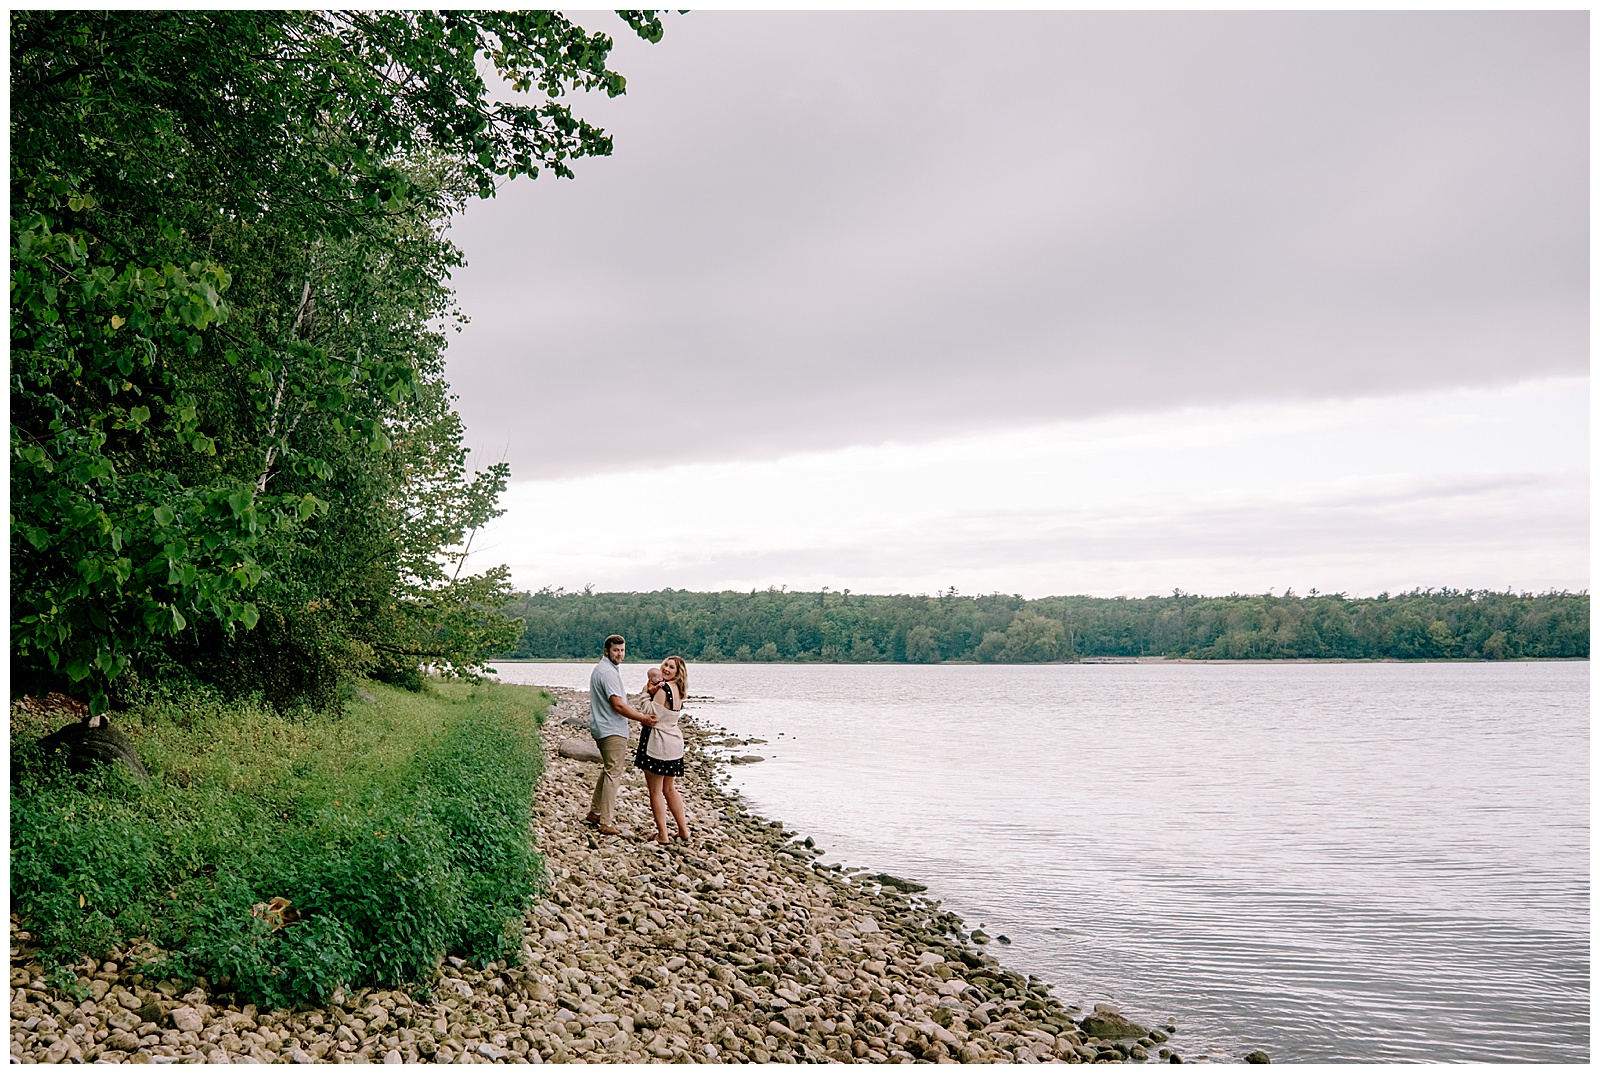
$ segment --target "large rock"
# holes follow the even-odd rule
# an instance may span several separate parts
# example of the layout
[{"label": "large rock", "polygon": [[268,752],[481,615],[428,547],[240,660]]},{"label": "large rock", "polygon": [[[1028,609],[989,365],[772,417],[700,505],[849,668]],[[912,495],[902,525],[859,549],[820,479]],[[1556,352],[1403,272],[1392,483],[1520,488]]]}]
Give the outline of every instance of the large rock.
[{"label": "large rock", "polygon": [[109,717],[102,714],[63,727],[40,740],[40,748],[48,753],[60,751],[65,754],[67,767],[74,772],[82,772],[94,765],[102,763],[120,764],[129,774],[141,781],[148,782],[149,775],[130,739],[118,729],[112,726]]},{"label": "large rock", "polygon": [[1086,1034],[1104,1040],[1114,1040],[1143,1037],[1148,1032],[1145,1028],[1125,1018],[1113,1007],[1101,1003],[1079,1023]]},{"label": "large rock", "polygon": [[576,760],[599,763],[603,760],[597,744],[591,737],[573,737],[562,741],[558,748],[560,756]]},{"label": "large rock", "polygon": [[906,880],[886,873],[870,874],[868,879],[875,880],[885,887],[893,888],[905,893],[919,893],[927,890],[927,886],[918,882]]}]

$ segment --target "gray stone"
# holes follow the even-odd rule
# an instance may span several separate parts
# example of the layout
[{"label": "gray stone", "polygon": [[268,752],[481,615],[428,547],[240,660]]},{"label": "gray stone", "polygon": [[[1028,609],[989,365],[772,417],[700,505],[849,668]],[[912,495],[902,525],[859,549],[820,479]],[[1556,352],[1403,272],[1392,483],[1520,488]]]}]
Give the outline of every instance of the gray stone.
[{"label": "gray stone", "polygon": [[881,885],[907,893],[917,893],[926,891],[928,886],[916,882],[907,880],[889,874],[879,873],[870,875],[868,879],[877,881]]},{"label": "gray stone", "polygon": [[600,763],[602,759],[598,746],[592,737],[572,737],[562,741],[557,749],[561,757],[594,763]]},{"label": "gray stone", "polygon": [[1079,1024],[1086,1034],[1105,1040],[1134,1039],[1145,1036],[1148,1032],[1145,1028],[1127,1019],[1113,1009],[1102,1006],[1083,1019]]},{"label": "gray stone", "polygon": [[1271,1063],[1269,1055],[1265,1051],[1259,1050],[1253,1050],[1244,1056],[1245,1063],[1262,1064]]},{"label": "gray stone", "polygon": [[104,1049],[109,1050],[132,1052],[137,1050],[140,1046],[140,1042],[130,1031],[122,1029],[115,1029],[108,1035],[103,1043]]}]

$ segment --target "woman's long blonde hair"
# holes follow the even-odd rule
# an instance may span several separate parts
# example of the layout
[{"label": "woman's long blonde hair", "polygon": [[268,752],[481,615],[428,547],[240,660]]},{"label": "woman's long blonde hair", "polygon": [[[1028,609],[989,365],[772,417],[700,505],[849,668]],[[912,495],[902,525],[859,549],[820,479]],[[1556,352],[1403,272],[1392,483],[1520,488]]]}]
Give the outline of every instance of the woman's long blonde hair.
[{"label": "woman's long blonde hair", "polygon": [[670,655],[662,662],[664,663],[668,660],[675,662],[678,674],[671,680],[675,685],[680,705],[687,699],[687,664],[681,656]]}]

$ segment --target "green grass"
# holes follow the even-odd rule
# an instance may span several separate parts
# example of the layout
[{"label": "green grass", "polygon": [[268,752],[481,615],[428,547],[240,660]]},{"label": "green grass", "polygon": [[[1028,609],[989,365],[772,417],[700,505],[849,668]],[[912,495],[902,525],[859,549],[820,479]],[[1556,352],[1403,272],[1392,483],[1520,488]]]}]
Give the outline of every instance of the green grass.
[{"label": "green grass", "polygon": [[[117,720],[133,738],[153,779],[142,785],[110,767],[76,778],[40,757],[28,728],[12,732],[11,904],[46,959],[64,964],[118,949],[146,951],[147,972],[182,977],[203,976],[246,1001],[273,1007],[322,1002],[337,986],[425,981],[447,951],[484,961],[516,950],[521,913],[538,894],[543,874],[528,828],[535,784],[544,766],[537,732],[550,698],[528,687],[439,683],[423,694],[367,683],[375,702],[350,702],[343,714],[286,718],[266,707],[199,693],[153,697]],[[300,919],[276,928],[251,908],[285,897]]]}]

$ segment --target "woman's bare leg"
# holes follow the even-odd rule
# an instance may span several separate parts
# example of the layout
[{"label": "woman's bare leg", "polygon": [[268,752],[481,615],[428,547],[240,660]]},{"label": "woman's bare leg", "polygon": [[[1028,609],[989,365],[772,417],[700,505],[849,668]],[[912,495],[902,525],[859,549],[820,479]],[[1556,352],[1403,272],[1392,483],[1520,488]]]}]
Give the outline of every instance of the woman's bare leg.
[{"label": "woman's bare leg", "polygon": [[658,833],[658,842],[669,842],[669,835],[666,822],[667,804],[663,791],[663,783],[670,778],[646,770],[645,778],[649,792],[651,809]]},{"label": "woman's bare leg", "polygon": [[[673,776],[662,777],[664,781],[664,796],[678,827],[680,836],[686,840],[690,837],[684,806],[681,796],[676,787]],[[663,820],[657,820],[661,827],[663,838],[667,837]]]}]

